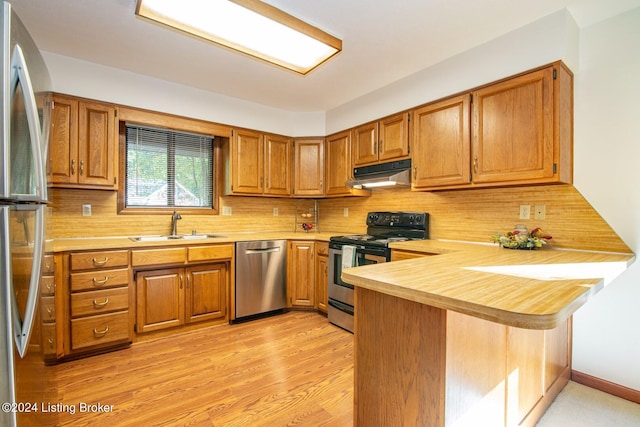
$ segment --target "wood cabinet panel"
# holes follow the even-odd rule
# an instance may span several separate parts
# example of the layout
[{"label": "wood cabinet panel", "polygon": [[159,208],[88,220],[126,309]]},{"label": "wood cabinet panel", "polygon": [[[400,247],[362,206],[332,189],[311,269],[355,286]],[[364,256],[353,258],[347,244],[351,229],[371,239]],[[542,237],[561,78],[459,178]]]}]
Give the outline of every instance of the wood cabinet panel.
[{"label": "wood cabinet panel", "polygon": [[406,111],[405,113],[397,114],[383,119],[379,121],[379,136],[380,140],[379,147],[379,162],[404,159],[409,157],[409,131],[410,115]]},{"label": "wood cabinet panel", "polygon": [[327,196],[340,196],[349,195],[352,191],[344,184],[352,175],[351,152],[351,135],[349,131],[345,131],[334,135],[328,136],[325,143],[325,159],[326,165],[325,184],[325,192]]},{"label": "wood cabinet panel", "polygon": [[418,189],[446,185],[466,184],[470,182],[470,131],[469,127],[470,105],[470,98],[469,93],[428,105],[413,111],[413,139],[412,143],[413,151],[413,174],[412,189]]},{"label": "wood cabinet panel", "polygon": [[116,344],[122,342],[130,342],[131,338],[129,332],[129,315],[128,311],[119,312],[76,319],[71,319],[71,350],[82,350],[90,347],[107,346]]},{"label": "wood cabinet panel", "polygon": [[115,178],[116,140],[115,107],[98,103],[80,102],[79,107],[78,158],[78,183],[83,184],[105,186],[116,186]]},{"label": "wood cabinet panel", "polygon": [[324,196],[324,176],[325,172],[324,161],[324,138],[311,138],[309,139],[296,139],[294,142],[294,183],[293,194],[297,197],[320,197]]},{"label": "wood cabinet panel", "polygon": [[290,306],[299,307],[314,307],[315,303],[315,271],[314,262],[315,258],[314,254],[315,250],[314,242],[310,241],[291,241],[288,246],[287,267],[288,298]]},{"label": "wood cabinet panel", "polygon": [[224,262],[210,265],[187,268],[186,316],[186,322],[190,322],[222,318],[226,315],[227,300],[226,296],[227,282],[227,266]]},{"label": "wood cabinet panel", "polygon": [[231,168],[232,172],[231,181],[232,186],[230,190],[234,193],[255,194],[262,194],[264,190],[263,175],[264,150],[263,148],[262,133],[246,130],[235,130],[233,134],[231,153]]},{"label": "wood cabinet panel", "polygon": [[264,193],[268,195],[291,196],[292,176],[291,172],[292,168],[292,142],[289,138],[268,134],[264,136],[265,148]]},{"label": "wood cabinet panel", "polygon": [[529,412],[544,395],[543,384],[543,372],[545,353],[545,331],[539,330],[531,330],[509,327],[508,332],[507,385],[508,389],[507,394],[507,425],[519,425]]},{"label": "wood cabinet panel", "polygon": [[234,250],[234,245],[231,244],[227,245],[216,245],[206,246],[188,247],[188,254],[187,258],[189,262],[217,260],[218,259],[229,259],[233,258]]},{"label": "wood cabinet panel", "polygon": [[129,271],[128,267],[123,269],[107,270],[92,271],[80,273],[72,273],[70,276],[70,288],[71,292],[92,290],[97,290],[114,287],[127,286],[129,282]]},{"label": "wood cabinet panel", "polygon": [[353,129],[352,133],[353,165],[358,166],[370,164],[374,163],[378,161],[378,146],[379,142],[378,137],[378,122],[371,122]]},{"label": "wood cabinet panel", "polygon": [[92,252],[72,253],[70,256],[71,269],[74,271],[92,269],[101,269],[117,267],[128,266],[129,260],[129,250],[121,250],[119,251],[106,251]]},{"label": "wood cabinet panel", "polygon": [[71,317],[79,317],[100,314],[114,311],[127,310],[129,306],[129,292],[126,286],[117,288],[77,293],[72,293],[71,298]]},{"label": "wood cabinet panel", "polygon": [[184,264],[187,259],[187,247],[179,247],[177,248],[163,248],[157,249],[135,250],[131,250],[131,263],[133,267],[148,266],[166,264]]},{"label": "wood cabinet panel", "polygon": [[48,179],[51,182],[62,183],[72,183],[76,182],[78,147],[77,143],[78,139],[78,100],[57,96],[53,96],[53,103],[50,141],[49,146]]},{"label": "wood cabinet panel", "polygon": [[48,179],[50,184],[55,187],[86,188],[117,189],[118,159],[116,107],[108,104],[60,95],[53,95],[53,104],[48,169]]},{"label": "wood cabinet panel", "polygon": [[184,269],[167,269],[138,272],[136,278],[137,306],[137,332],[146,332],[180,325],[184,323],[184,290],[183,286],[184,276]]},{"label": "wood cabinet panel", "polygon": [[472,145],[473,149],[473,181],[477,183],[510,180],[551,178],[554,174],[553,69],[551,67],[495,84],[474,92],[473,123]]},{"label": "wood cabinet panel", "polygon": [[316,292],[315,299],[318,310],[326,313],[328,309],[328,243],[324,242],[315,242],[316,250],[316,278],[315,276],[316,284]]}]

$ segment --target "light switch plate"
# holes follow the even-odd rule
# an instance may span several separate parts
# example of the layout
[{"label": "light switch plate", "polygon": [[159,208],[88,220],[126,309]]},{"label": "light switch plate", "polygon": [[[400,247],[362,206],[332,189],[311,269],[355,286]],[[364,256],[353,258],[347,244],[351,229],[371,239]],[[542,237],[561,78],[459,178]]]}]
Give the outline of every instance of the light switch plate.
[{"label": "light switch plate", "polygon": [[546,216],[546,205],[542,204],[538,205],[534,205],[534,218],[537,220],[544,220]]}]

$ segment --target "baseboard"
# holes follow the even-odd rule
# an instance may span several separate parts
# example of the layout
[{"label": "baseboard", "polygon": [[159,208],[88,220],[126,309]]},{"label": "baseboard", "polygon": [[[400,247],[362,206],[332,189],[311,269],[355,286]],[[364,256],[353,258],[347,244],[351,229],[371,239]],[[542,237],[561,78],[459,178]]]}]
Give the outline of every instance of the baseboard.
[{"label": "baseboard", "polygon": [[571,380],[577,383],[596,389],[621,398],[640,404],[640,391],[620,385],[574,370],[571,373]]}]

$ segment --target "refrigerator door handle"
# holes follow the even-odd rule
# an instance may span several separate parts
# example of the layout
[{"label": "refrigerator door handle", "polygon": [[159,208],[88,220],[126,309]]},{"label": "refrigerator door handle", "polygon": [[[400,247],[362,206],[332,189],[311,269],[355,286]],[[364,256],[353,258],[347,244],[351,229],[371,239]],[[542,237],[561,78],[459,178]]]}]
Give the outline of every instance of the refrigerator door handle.
[{"label": "refrigerator door handle", "polygon": [[[31,209],[35,208],[35,233],[33,259],[28,293],[24,316],[21,320],[16,295],[12,285],[11,291],[13,326],[14,338],[18,352],[22,358],[26,353],[32,330],[37,307],[42,264],[44,253],[44,219],[46,205],[31,205]],[[16,210],[28,209],[29,205],[15,205]],[[8,227],[8,216],[5,223],[4,227]]]},{"label": "refrigerator door handle", "polygon": [[22,86],[29,131],[31,138],[35,177],[37,188],[37,195],[39,200],[43,201],[47,199],[44,163],[42,141],[42,133],[35,95],[23,52],[19,45],[15,45],[12,57],[11,72],[11,99],[14,99],[18,83]]}]

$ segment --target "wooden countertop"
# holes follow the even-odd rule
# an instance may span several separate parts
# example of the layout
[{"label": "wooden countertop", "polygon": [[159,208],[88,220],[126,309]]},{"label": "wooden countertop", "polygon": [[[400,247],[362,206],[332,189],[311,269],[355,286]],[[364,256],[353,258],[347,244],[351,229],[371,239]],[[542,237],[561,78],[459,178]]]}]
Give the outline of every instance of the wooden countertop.
[{"label": "wooden countertop", "polygon": [[386,294],[444,309],[455,311],[503,324],[530,329],[552,329],[570,316],[591,297],[631,265],[636,260],[634,254],[565,250],[557,250],[547,247],[540,250],[527,251],[506,249],[493,245],[432,240],[392,243],[392,248],[424,253],[429,256],[387,263],[363,266],[343,270],[342,278],[345,282]]},{"label": "wooden countertop", "polygon": [[345,233],[310,232],[312,233],[277,231],[271,232],[231,233],[220,232],[212,233],[204,233],[217,235],[220,237],[193,240],[185,239],[181,239],[161,241],[149,241],[133,242],[128,236],[76,238],[54,239],[49,242],[49,247],[56,252],[118,249],[132,249],[165,246],[174,246],[197,245],[219,243],[233,243],[241,241],[266,240],[282,239],[291,240],[307,240],[328,241],[331,236]]}]

